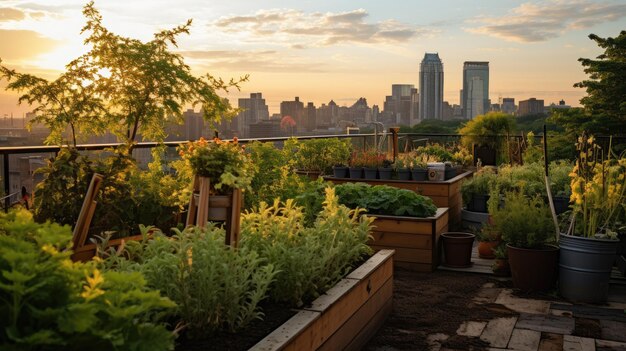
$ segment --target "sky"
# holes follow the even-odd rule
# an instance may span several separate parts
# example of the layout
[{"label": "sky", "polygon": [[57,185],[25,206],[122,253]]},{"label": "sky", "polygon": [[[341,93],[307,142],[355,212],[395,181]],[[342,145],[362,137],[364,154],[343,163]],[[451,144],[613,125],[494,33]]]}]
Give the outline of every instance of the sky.
[{"label": "sky", "polygon": [[[386,95],[391,95],[391,84],[419,84],[419,64],[426,52],[438,52],[444,66],[444,100],[458,105],[464,61],[490,61],[490,97],[493,103],[504,97],[513,97],[518,101],[533,97],[545,100],[546,105],[563,99],[568,104],[577,106],[585,91],[572,85],[586,78],[578,58],[594,58],[602,51],[588,36],[591,32],[602,37],[614,37],[626,28],[626,1],[556,0],[525,1],[505,0],[415,0],[357,1],[317,0],[313,1],[259,0],[95,0],[95,7],[102,13],[104,25],[116,33],[147,41],[156,31],[172,28],[193,18],[190,34],[179,38],[178,48],[171,48],[181,54],[197,75],[207,73],[227,79],[250,75],[240,92],[232,91],[226,96],[236,105],[236,99],[257,92],[262,92],[272,113],[278,113],[280,102],[299,96],[301,101],[314,103],[318,106],[332,99],[340,105],[350,105],[363,96],[370,105],[377,104],[381,107]],[[0,56],[2,64],[20,71],[54,79],[70,61],[86,51],[80,31],[85,22],[81,12],[86,1],[64,0],[0,0]],[[22,115],[30,107],[17,105],[17,94],[4,91],[5,83],[0,81],[0,114]]]}]

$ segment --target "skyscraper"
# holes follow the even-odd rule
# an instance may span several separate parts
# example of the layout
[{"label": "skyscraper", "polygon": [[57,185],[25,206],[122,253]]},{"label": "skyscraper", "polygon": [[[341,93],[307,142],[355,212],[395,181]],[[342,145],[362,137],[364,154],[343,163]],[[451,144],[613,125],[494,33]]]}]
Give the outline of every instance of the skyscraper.
[{"label": "skyscraper", "polygon": [[264,98],[262,97],[262,93],[251,93],[249,98],[240,98],[238,101],[238,107],[243,110],[233,119],[233,129],[236,129],[239,133],[240,137],[250,137],[250,125],[257,123],[262,120],[267,120],[269,117],[269,111]]},{"label": "skyscraper", "polygon": [[489,62],[483,62],[465,61],[463,69],[463,77],[462,104],[464,111],[464,117],[467,119],[473,119],[475,116],[487,113],[490,107],[489,90]]},{"label": "skyscraper", "polygon": [[437,53],[426,53],[420,65],[419,92],[419,112],[420,119],[425,119],[429,118],[442,119],[443,87],[444,80],[443,65]]}]

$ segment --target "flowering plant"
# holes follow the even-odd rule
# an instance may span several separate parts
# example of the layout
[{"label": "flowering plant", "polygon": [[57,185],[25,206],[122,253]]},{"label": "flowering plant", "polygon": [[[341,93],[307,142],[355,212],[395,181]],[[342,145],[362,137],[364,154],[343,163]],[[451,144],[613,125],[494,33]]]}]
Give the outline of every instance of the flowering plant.
[{"label": "flowering plant", "polygon": [[573,209],[573,219],[567,234],[575,234],[587,237],[600,237],[604,236],[615,237],[618,227],[626,212],[626,159],[623,154],[616,158],[611,158],[612,154],[610,146],[606,158],[601,147],[594,142],[594,138],[583,135],[578,140],[576,146],[579,153],[574,168],[570,174],[572,195],[570,199]]},{"label": "flowering plant", "polygon": [[359,152],[354,152],[351,157],[350,162],[350,167],[355,167],[376,168],[382,165],[386,158],[384,154],[379,153],[376,151],[363,151]]},{"label": "flowering plant", "polygon": [[201,137],[198,141],[188,143],[179,147],[179,154],[190,166],[193,171],[196,175],[209,178],[213,189],[220,190],[224,187],[231,188],[248,189],[254,175],[255,169],[249,155],[245,153],[244,146],[239,146],[237,138],[234,138],[232,142],[225,141],[215,138],[210,142]]}]

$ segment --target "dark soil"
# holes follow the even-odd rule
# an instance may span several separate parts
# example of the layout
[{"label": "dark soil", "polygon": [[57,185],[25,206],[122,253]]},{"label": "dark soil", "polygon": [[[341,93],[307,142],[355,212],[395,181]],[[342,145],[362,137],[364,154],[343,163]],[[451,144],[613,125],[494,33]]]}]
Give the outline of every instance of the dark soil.
[{"label": "dark soil", "polygon": [[454,336],[461,323],[468,320],[485,321],[498,317],[514,315],[515,313],[500,305],[492,304],[474,304],[472,299],[485,283],[492,282],[497,287],[501,287],[501,282],[488,276],[444,271],[437,271],[433,273],[419,273],[396,268],[394,272],[394,290],[393,311],[382,328],[370,341],[364,350],[428,350],[427,336],[431,334],[442,333],[453,336],[441,345],[448,348],[465,350],[469,348],[480,349],[486,346],[484,342],[477,338]]},{"label": "dark soil", "polygon": [[176,350],[194,351],[195,350],[233,350],[247,350],[285,322],[296,313],[292,310],[281,305],[271,304],[264,304],[261,306],[264,313],[263,320],[258,320],[253,322],[245,328],[245,330],[239,333],[220,332],[206,337],[201,338],[189,339],[182,335],[178,338],[176,345]]}]

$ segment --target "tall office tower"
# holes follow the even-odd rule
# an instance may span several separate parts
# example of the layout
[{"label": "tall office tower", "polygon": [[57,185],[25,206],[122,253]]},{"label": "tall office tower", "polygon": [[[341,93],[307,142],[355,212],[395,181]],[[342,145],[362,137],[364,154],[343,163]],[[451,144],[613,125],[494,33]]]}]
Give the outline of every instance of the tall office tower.
[{"label": "tall office tower", "polygon": [[462,106],[464,110],[464,115],[466,119],[473,119],[474,117],[488,112],[490,108],[489,91],[489,62],[483,62],[465,61],[463,69],[463,79],[462,102]]},{"label": "tall office tower", "polygon": [[419,92],[419,115],[421,120],[431,118],[442,119],[443,88],[444,78],[443,65],[437,53],[426,53],[420,65]]},{"label": "tall office tower", "polygon": [[281,118],[288,116],[294,120],[296,124],[296,130],[299,132],[305,131],[306,128],[304,122],[304,104],[299,99],[299,97],[295,97],[295,101],[282,101],[280,105],[280,110]]},{"label": "tall office tower", "polygon": [[269,111],[264,98],[262,97],[262,93],[251,93],[249,98],[240,98],[238,101],[238,107],[243,110],[234,118],[232,125],[234,130],[235,129],[239,132],[239,136],[246,138],[250,136],[250,125],[257,123],[260,121],[269,119]]},{"label": "tall office tower", "polygon": [[416,116],[417,112],[417,89],[414,88],[414,85],[406,84],[392,84],[392,95],[386,97],[384,104],[384,113],[387,117],[384,122],[393,125],[413,125],[418,123]]},{"label": "tall office tower", "polygon": [[305,128],[307,132],[311,132],[316,129],[316,114],[317,110],[313,102],[308,102],[307,106],[305,107],[304,116],[304,122]]}]

